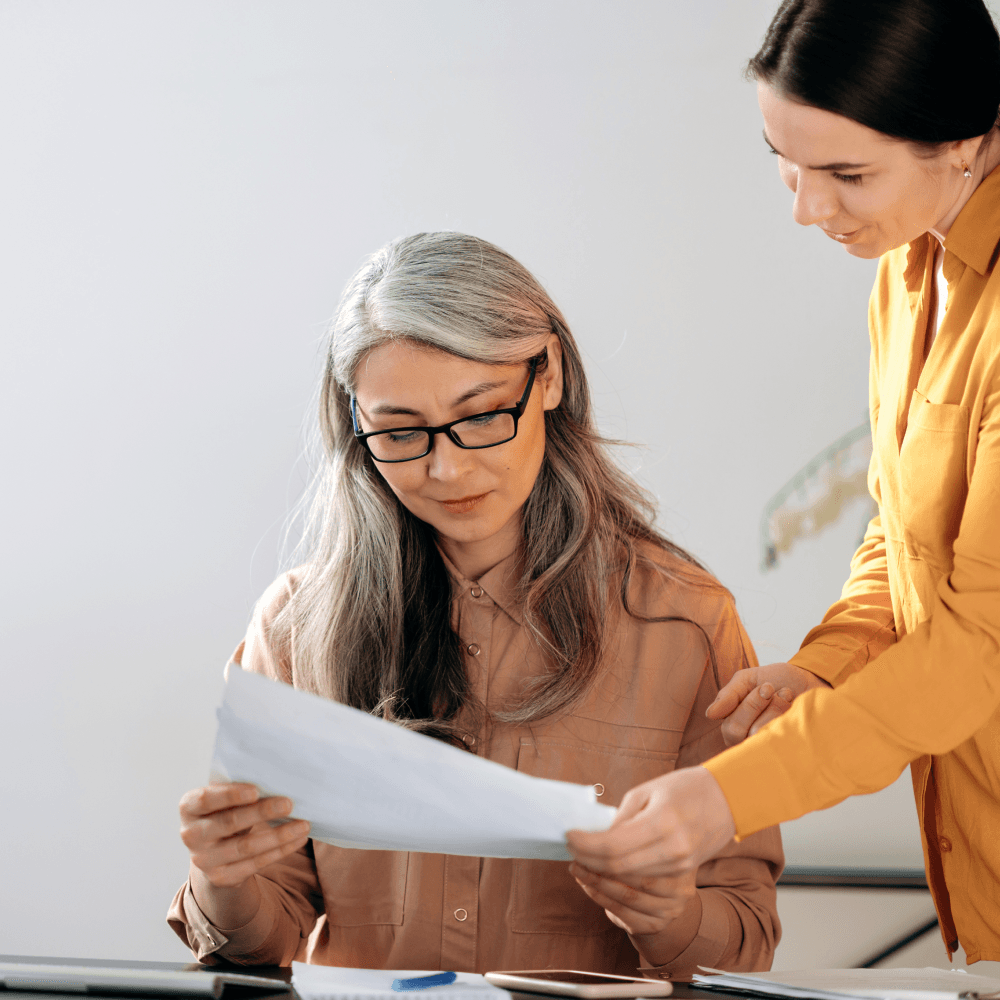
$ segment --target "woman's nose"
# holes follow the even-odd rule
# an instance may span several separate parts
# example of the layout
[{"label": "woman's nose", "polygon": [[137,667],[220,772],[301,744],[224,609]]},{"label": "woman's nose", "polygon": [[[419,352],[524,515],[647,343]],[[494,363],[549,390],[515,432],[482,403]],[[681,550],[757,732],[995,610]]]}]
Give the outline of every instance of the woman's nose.
[{"label": "woman's nose", "polygon": [[428,473],[433,478],[441,480],[451,480],[458,479],[468,471],[474,460],[474,450],[464,449],[455,444],[445,433],[437,433],[435,437],[429,459]]},{"label": "woman's nose", "polygon": [[825,178],[811,179],[803,176],[801,170],[797,175],[794,189],[793,218],[800,225],[807,226],[818,224],[836,215],[839,210],[839,205]]}]

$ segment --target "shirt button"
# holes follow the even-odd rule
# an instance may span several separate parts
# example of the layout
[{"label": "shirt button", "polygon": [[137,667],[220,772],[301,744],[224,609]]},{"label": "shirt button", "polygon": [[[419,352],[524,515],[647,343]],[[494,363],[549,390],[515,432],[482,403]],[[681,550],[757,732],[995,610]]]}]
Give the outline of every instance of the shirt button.
[{"label": "shirt button", "polygon": [[940,850],[944,853],[952,852],[953,846],[949,838],[942,836],[939,841]]},{"label": "shirt button", "polygon": [[454,915],[456,919],[461,922],[466,920],[468,916],[467,911],[463,908],[459,908],[454,911]]},{"label": "shirt button", "polygon": [[474,746],[476,742],[475,736],[471,734],[463,734],[462,739],[465,744],[470,747]]},{"label": "shirt button", "polygon": [[599,797],[603,795],[605,791],[605,787],[601,783],[597,783],[593,785],[595,794]]},{"label": "shirt button", "polygon": [[475,586],[470,589],[470,595],[474,598],[478,599],[482,596],[483,592],[482,588],[478,586]]},{"label": "shirt button", "polygon": [[478,656],[481,650],[479,645],[475,643],[470,643],[466,648],[468,654],[474,656]]}]

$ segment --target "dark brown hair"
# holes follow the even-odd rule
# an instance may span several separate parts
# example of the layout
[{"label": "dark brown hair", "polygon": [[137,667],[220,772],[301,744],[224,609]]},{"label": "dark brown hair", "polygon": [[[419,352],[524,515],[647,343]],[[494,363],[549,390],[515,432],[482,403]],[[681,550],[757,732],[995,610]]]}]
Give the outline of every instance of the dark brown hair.
[{"label": "dark brown hair", "polygon": [[984,135],[996,126],[1000,107],[1000,37],[983,0],[784,0],[773,18],[759,52],[747,63],[747,77],[765,82],[794,100],[844,116],[886,135],[911,142],[928,153],[937,152],[939,145]]}]

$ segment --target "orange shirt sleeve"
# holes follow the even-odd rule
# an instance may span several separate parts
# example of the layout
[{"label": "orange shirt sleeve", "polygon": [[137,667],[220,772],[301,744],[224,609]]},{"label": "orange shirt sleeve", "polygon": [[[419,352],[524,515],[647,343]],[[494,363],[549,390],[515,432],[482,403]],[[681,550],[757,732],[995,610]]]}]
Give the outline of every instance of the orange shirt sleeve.
[{"label": "orange shirt sleeve", "polygon": [[[733,812],[739,836],[836,804],[851,795],[871,792],[890,785],[909,762],[922,755],[947,753],[981,729],[1000,707],[1000,373],[994,370],[981,419],[972,477],[956,541],[952,573],[940,577],[928,619],[879,655],[862,671],[850,674],[853,654],[841,657],[839,676],[848,675],[836,689],[816,689],[798,697],[790,710],[754,736],[705,764],[720,783]],[[875,551],[858,565],[878,565]]]}]

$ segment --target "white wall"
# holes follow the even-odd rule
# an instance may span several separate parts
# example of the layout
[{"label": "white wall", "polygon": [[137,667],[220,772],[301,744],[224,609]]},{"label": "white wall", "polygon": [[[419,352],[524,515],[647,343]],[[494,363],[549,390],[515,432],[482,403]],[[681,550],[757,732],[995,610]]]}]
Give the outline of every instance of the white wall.
[{"label": "white wall", "polygon": [[[175,810],[181,792],[205,781],[222,665],[242,634],[253,601],[276,572],[279,527],[304,482],[300,450],[324,323],[359,260],[391,237],[425,229],[458,228],[497,242],[534,270],[563,308],[586,353],[603,427],[646,446],[628,459],[661,500],[663,528],[705,560],[732,590],[763,660],[786,658],[840,590],[857,528],[845,523],[800,547],[776,573],[760,575],[757,524],[767,499],[810,457],[865,416],[867,381],[866,301],[875,268],[791,221],[789,198],[764,147],[754,90],[740,74],[763,34],[775,0],[684,0],[378,3],[258,0],[5,0],[0,6],[0,294],[3,547],[3,722],[0,726],[0,952],[183,960],[186,953],[162,921],[168,901],[187,870]],[[910,803],[894,793],[841,822],[836,811],[791,835],[790,860],[920,863]]]}]

